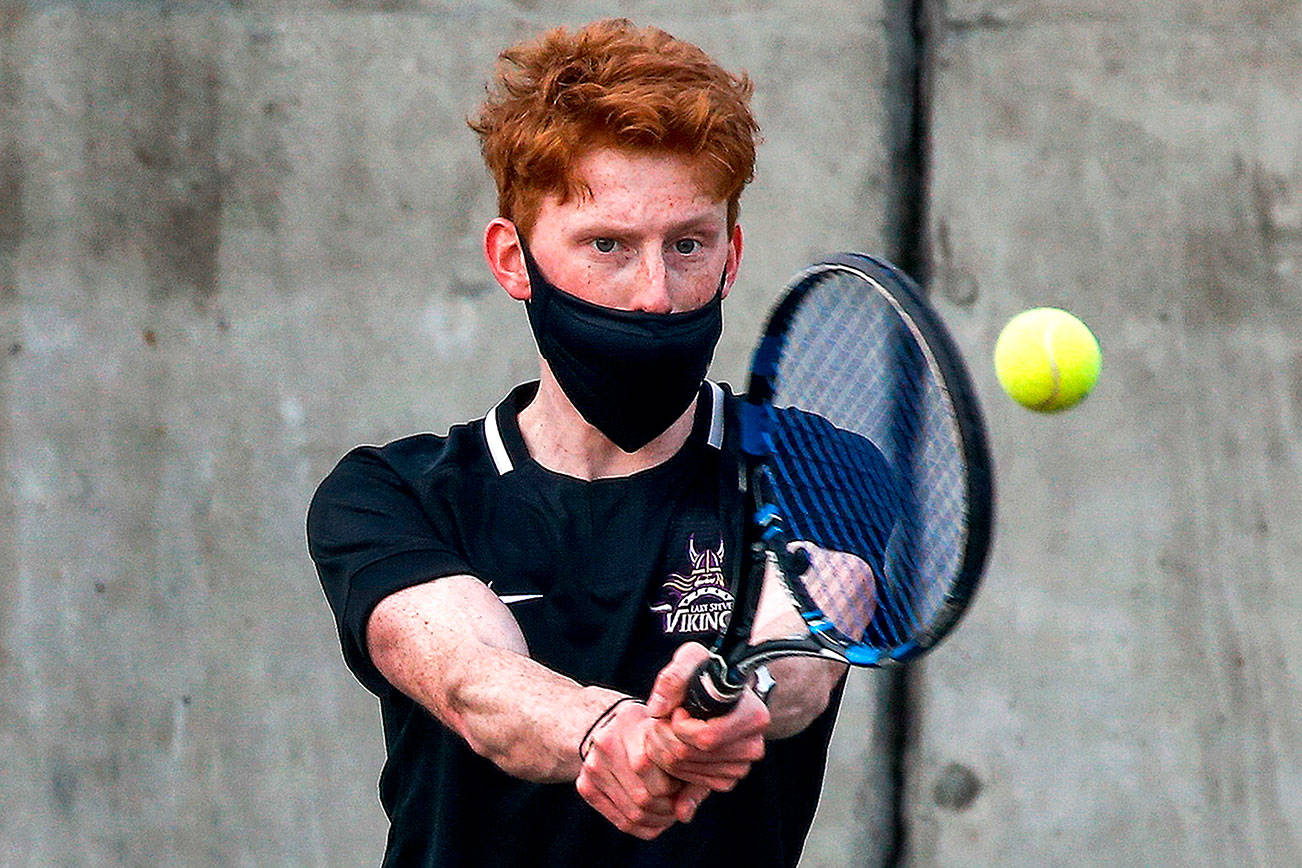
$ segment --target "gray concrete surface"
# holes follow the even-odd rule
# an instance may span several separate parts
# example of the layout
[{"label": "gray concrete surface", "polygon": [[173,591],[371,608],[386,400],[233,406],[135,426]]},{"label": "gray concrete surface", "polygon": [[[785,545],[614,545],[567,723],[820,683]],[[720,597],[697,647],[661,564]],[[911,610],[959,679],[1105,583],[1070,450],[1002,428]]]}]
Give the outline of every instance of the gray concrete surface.
[{"label": "gray concrete surface", "polygon": [[[494,198],[464,120],[500,46],[552,22],[582,22],[610,11],[600,4],[444,3],[39,4],[0,1],[0,678],[0,864],[374,864],[385,831],[374,788],[382,755],[376,706],[346,672],[303,544],[302,515],[315,484],[347,448],[478,416],[534,367],[524,317],[481,267],[477,238]],[[1297,2],[927,2],[931,135],[927,237],[936,299],[969,357],[986,405],[998,464],[999,532],[989,574],[967,623],[914,673],[917,696],[903,805],[908,865],[1302,865],[1301,671],[1302,431],[1302,10]],[[766,144],[742,213],[748,248],[714,374],[736,381],[765,310],[787,276],[814,254],[846,247],[883,251],[898,243],[901,182],[891,168],[892,109],[905,94],[890,62],[903,6],[838,0],[812,11],[796,0],[736,0],[698,12],[669,1],[622,4],[619,10],[692,39],[754,77]],[[879,865],[890,828],[876,673],[857,673],[847,698],[805,866]],[[1046,302],[1074,309],[1097,329],[1106,357],[1098,393],[1067,415],[1036,417],[1001,396],[987,362],[999,326],[1018,309]]]},{"label": "gray concrete surface", "polygon": [[[1001,514],[995,557],[970,621],[924,665],[919,734],[909,762],[910,865],[1302,865],[1302,584],[1302,378],[1302,6],[1292,3],[998,3],[953,1],[935,9],[931,234],[938,296],[976,358],[998,460]],[[1008,316],[1039,303],[1066,306],[1095,327],[1104,350],[1104,373],[1097,393],[1068,415],[1038,418],[1001,399],[984,356]],[[954,778],[969,773],[980,789],[970,801],[952,798]]]},{"label": "gray concrete surface", "polygon": [[[243,7],[0,3],[0,631],[0,864],[374,864],[385,830],[375,793],[382,752],[376,705],[344,670],[326,607],[304,550],[302,518],[313,487],[347,448],[480,415],[535,366],[522,311],[491,283],[478,254],[479,230],[493,212],[493,191],[465,122],[499,48],[547,23],[586,21],[608,10],[576,2],[546,16],[524,4],[239,4]],[[884,88],[888,73],[881,13],[875,4],[840,3],[833,34],[792,1],[719,4],[700,14],[673,3],[632,4],[627,11],[693,40],[758,80],[757,110],[766,133],[758,179],[744,204],[747,262],[730,304],[715,375],[737,380],[764,311],[787,276],[817,251],[881,247],[887,186]],[[827,817],[811,840],[808,864],[841,865],[867,858],[882,787],[863,783],[873,773],[871,677],[864,675],[851,694],[830,777]]]}]

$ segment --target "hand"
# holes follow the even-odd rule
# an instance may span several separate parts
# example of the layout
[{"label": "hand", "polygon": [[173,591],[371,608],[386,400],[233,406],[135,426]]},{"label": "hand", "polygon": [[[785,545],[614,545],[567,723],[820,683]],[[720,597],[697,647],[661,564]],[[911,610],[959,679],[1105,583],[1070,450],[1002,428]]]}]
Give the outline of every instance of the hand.
[{"label": "hand", "polygon": [[708,657],[708,650],[696,643],[687,643],[679,648],[670,662],[658,675],[648,702],[647,713],[657,721],[649,731],[646,748],[651,759],[663,772],[689,785],[680,798],[702,796],[710,791],[730,791],[749,771],[752,764],[764,756],[764,734],[770,720],[768,710],[752,691],[746,690],[735,708],[726,714],[711,720],[695,720],[682,706],[689,683],[699,665]]},{"label": "hand", "polygon": [[656,723],[647,713],[646,707],[640,703],[626,702],[619,707],[612,718],[592,734],[591,744],[576,781],[576,788],[581,797],[620,830],[644,840],[651,840],[677,821],[689,821],[704,793],[684,792],[689,787],[665,772],[650,759],[646,751],[647,733]]},{"label": "hand", "polygon": [[821,548],[807,542],[797,541],[789,544],[789,550],[805,550],[811,565],[801,580],[815,602],[823,606],[827,600],[855,600],[855,606],[839,606],[836,611],[837,627],[849,635],[857,638],[864,635],[877,607],[877,579],[870,564],[855,554]]}]

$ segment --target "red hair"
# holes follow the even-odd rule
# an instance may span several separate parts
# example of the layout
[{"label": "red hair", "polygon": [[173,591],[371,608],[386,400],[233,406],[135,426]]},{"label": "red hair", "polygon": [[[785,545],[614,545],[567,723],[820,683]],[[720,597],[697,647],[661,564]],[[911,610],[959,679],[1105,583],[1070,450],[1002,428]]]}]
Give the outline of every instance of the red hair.
[{"label": "red hair", "polygon": [[737,221],[740,193],[753,176],[758,129],[749,107],[753,86],[746,74],[730,75],[699,48],[652,27],[638,28],[626,19],[606,19],[571,32],[560,26],[503,51],[483,105],[468,124],[480,135],[482,155],[497,185],[499,213],[529,232],[544,197],[555,192],[563,199],[587,192],[572,171],[577,158],[594,149],[604,147],[682,155],[694,160],[708,189],[727,203],[729,227]]}]

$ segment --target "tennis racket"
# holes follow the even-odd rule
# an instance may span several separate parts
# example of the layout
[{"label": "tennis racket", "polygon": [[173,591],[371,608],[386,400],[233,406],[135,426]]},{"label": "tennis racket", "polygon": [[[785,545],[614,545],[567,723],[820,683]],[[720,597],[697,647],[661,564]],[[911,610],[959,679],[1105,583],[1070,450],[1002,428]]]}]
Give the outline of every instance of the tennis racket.
[{"label": "tennis racket", "polygon": [[[932,648],[954,627],[971,600],[985,564],[994,522],[992,471],[981,414],[969,376],[952,339],[915,284],[887,261],[849,252],[812,265],[793,279],[772,312],[753,357],[747,391],[741,410],[742,500],[751,507],[729,625],[690,684],[685,708],[701,720],[723,714],[736,704],[756,667],[780,656],[809,655],[870,667],[906,661]],[[808,628],[805,635],[750,644],[752,626],[766,570],[775,568]]]}]

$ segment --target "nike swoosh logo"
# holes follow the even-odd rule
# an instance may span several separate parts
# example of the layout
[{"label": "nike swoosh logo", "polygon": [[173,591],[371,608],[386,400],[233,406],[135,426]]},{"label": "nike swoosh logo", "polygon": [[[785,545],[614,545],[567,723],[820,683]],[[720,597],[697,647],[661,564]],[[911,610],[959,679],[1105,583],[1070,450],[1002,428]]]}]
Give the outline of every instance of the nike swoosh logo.
[{"label": "nike swoosh logo", "polygon": [[531,594],[499,595],[499,599],[505,604],[509,605],[515,603],[523,602],[542,598],[544,594],[535,593]]}]

